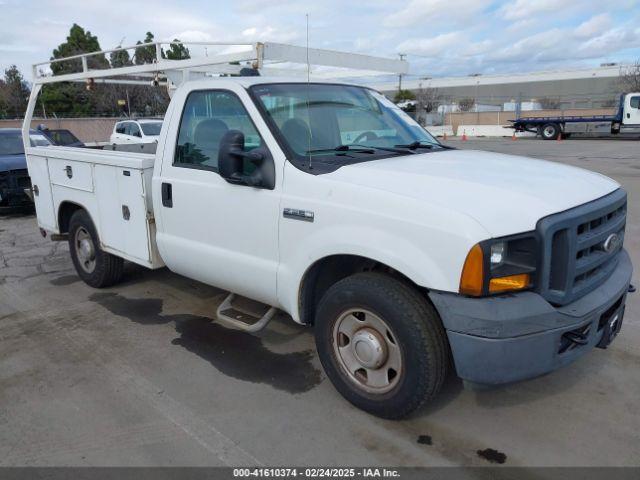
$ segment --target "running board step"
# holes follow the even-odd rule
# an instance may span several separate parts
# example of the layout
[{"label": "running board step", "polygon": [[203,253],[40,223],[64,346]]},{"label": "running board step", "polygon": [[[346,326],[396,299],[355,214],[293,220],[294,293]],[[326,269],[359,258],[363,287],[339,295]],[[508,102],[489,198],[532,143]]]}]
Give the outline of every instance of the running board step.
[{"label": "running board step", "polygon": [[262,330],[271,320],[277,311],[276,307],[270,307],[261,317],[240,307],[233,305],[233,301],[237,296],[231,292],[219,306],[216,313],[216,317],[220,322],[241,330],[248,332],[256,332]]}]

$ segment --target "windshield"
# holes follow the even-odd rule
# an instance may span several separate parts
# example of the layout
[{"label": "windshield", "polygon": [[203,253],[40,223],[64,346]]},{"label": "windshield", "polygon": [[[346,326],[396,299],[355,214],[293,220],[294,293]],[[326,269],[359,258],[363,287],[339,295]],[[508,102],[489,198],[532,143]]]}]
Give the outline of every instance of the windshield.
[{"label": "windshield", "polygon": [[51,130],[47,133],[53,141],[58,145],[63,146],[73,144],[79,142],[79,139],[75,137],[72,133],[67,130]]},{"label": "windshield", "polygon": [[32,147],[36,147],[47,146],[51,145],[51,143],[48,138],[41,134],[32,134],[34,133],[30,134],[30,142]]},{"label": "windshield", "polygon": [[16,132],[14,133],[10,133],[0,134],[0,155],[15,155],[24,154],[24,150],[23,146],[21,133]]},{"label": "windshield", "polygon": [[407,149],[398,148],[417,142],[433,145],[433,148],[440,148],[440,144],[416,122],[394,104],[379,93],[363,87],[325,84],[264,84],[253,86],[252,90],[293,154],[297,159],[330,160],[332,164],[353,163],[353,157],[358,156],[357,162],[396,155],[404,155],[413,153]]},{"label": "windshield", "polygon": [[140,123],[141,128],[145,135],[150,136],[156,136],[160,135],[161,128],[162,126],[162,122],[143,122],[145,123]]},{"label": "windshield", "polygon": [[[0,155],[20,155],[24,154],[24,150],[22,140],[22,136],[21,132],[17,131],[16,132],[4,133],[0,133]],[[31,146],[48,146],[52,144],[43,134],[30,134]]]}]

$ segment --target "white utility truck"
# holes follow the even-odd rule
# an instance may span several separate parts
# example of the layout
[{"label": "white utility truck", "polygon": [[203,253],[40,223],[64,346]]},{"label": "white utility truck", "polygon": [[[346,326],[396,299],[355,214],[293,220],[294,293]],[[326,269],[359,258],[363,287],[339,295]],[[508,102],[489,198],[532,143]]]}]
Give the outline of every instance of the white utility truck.
[{"label": "white utility truck", "polygon": [[[360,408],[387,419],[405,416],[438,393],[451,367],[465,381],[480,384],[500,384],[538,376],[570,363],[596,346],[606,348],[620,330],[632,272],[629,256],[623,247],[627,203],[626,194],[615,181],[592,172],[555,163],[493,153],[458,150],[441,144],[380,93],[359,85],[316,79],[337,67],[401,74],[407,71],[405,62],[262,42],[242,53],[230,52],[177,61],[158,58],[155,64],[92,71],[82,54],[82,71],[61,76],[36,74],[23,129],[28,130],[40,87],[49,82],[122,80],[166,85],[172,93],[155,154],[25,145],[40,229],[55,240],[67,239],[78,276],[96,289],[118,283],[126,260],[154,269],[165,266],[177,273],[232,292],[217,310],[216,321],[251,332],[264,327],[278,309],[288,313],[295,322],[313,326],[319,358],[329,378],[344,397]],[[245,62],[254,62],[248,73],[270,73],[279,65],[308,65],[303,78],[286,79],[263,76],[229,76],[246,69]],[[238,295],[264,303],[264,313],[256,316],[240,309]]]}]

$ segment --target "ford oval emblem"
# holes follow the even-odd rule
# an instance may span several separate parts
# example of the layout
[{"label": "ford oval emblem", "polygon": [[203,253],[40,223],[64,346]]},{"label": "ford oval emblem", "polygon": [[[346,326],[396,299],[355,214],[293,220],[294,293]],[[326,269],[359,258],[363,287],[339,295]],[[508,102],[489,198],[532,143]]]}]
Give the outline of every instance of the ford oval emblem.
[{"label": "ford oval emblem", "polygon": [[614,233],[608,236],[604,242],[602,247],[603,249],[606,253],[610,253],[615,250],[618,246],[620,241],[620,238],[618,234]]}]

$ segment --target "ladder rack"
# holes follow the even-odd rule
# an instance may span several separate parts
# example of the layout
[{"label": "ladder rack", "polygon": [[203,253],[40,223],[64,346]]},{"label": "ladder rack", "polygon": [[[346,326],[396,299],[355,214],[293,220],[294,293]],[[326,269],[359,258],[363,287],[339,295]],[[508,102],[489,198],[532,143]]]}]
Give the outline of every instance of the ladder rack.
[{"label": "ladder rack", "polygon": [[[385,74],[402,75],[408,72],[407,61],[330,50],[310,48],[271,42],[258,43],[200,42],[151,42],[147,43],[88,53],[33,64],[33,84],[41,84],[74,81],[98,81],[108,83],[130,83],[151,84],[149,78],[157,83],[162,79],[176,86],[187,80],[208,75],[238,75],[243,68],[253,68],[265,76],[307,75],[307,61],[309,66],[309,77],[316,78],[354,77]],[[100,69],[90,68],[91,61],[109,54],[141,48],[154,52],[152,63]],[[173,44],[202,47],[206,54],[182,60],[163,59],[162,48]],[[51,69],[52,64],[70,61],[77,63],[81,71],[55,75]],[[208,55],[209,49],[219,52]]]}]

